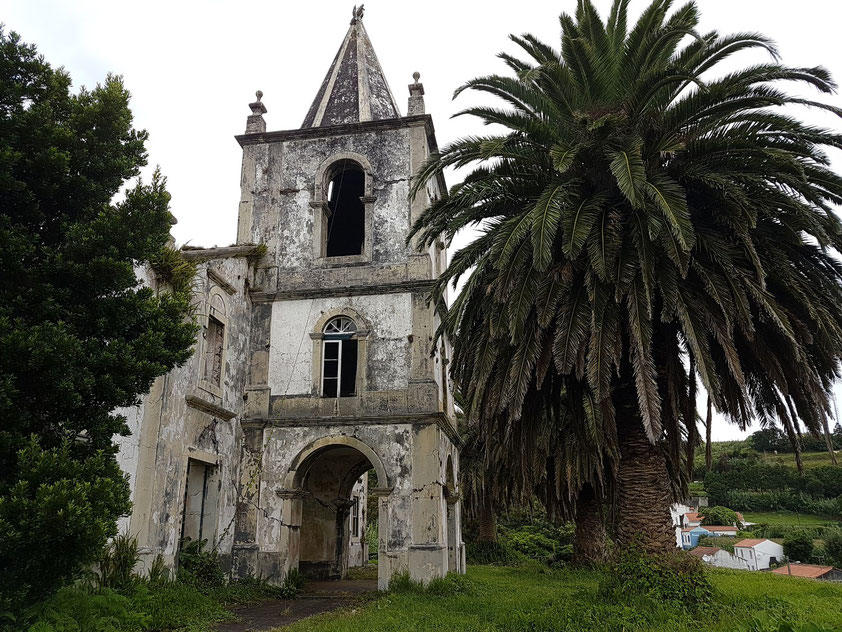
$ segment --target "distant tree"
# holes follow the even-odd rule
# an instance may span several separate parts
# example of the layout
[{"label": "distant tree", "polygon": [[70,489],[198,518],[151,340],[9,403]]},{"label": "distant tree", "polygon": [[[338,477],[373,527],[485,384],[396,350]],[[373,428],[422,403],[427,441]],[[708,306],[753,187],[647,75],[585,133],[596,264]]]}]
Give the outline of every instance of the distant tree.
[{"label": "distant tree", "polygon": [[792,448],[787,439],[786,435],[778,428],[774,426],[756,431],[749,438],[749,443],[751,447],[760,452],[767,451],[780,451],[791,452]]},{"label": "distant tree", "polygon": [[825,552],[829,562],[834,566],[842,568],[842,531],[837,530],[825,535],[824,542]]},{"label": "distant tree", "polygon": [[187,289],[159,296],[138,283],[134,267],[159,257],[167,243],[172,219],[164,179],[156,174],[149,185],[138,182],[119,203],[113,201],[127,180],[136,177],[146,161],[146,132],[133,129],[128,94],[120,78],[109,75],[103,84],[71,95],[69,74],[51,66],[16,34],[0,32],[0,331],[0,583],[0,612],[15,612],[46,595],[90,565],[116,530],[116,518],[130,509],[128,484],[116,461],[115,435],[128,435],[125,418],[113,411],[136,404],[153,380],[187,358],[194,338]]},{"label": "distant tree", "polygon": [[809,562],[812,556],[814,544],[810,533],[805,530],[798,530],[793,532],[785,538],[783,543],[784,553],[790,561]]},{"label": "distant tree", "polygon": [[713,506],[702,509],[703,515],[702,525],[709,526],[733,526],[738,524],[738,518],[736,512],[726,507],[720,506]]}]

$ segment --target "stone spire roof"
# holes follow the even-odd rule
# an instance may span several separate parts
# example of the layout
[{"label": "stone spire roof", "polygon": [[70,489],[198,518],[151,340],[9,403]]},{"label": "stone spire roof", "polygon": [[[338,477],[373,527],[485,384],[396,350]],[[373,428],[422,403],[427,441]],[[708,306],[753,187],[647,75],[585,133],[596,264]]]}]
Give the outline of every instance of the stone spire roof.
[{"label": "stone spire roof", "polygon": [[302,124],[302,128],[318,127],[396,118],[400,117],[400,113],[362,22],[362,8],[355,8],[351,25],[337,54]]}]

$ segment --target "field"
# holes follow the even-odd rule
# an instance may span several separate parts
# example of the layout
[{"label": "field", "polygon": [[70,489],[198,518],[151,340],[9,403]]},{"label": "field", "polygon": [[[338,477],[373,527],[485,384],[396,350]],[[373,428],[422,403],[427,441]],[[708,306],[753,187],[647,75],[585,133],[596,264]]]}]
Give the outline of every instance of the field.
[{"label": "field", "polygon": [[513,567],[474,566],[469,568],[467,580],[459,582],[446,582],[439,594],[404,592],[387,594],[354,608],[302,621],[283,630],[289,632],[347,632],[363,630],[374,632],[413,630],[493,631],[512,630],[580,631],[584,630],[676,632],[755,630],[778,630],[777,621],[800,626],[810,621],[828,630],[836,630],[842,621],[842,586],[759,573],[716,570],[710,573],[718,594],[715,603],[695,614],[682,608],[648,602],[629,605],[605,601],[598,593],[599,572],[583,570],[550,571],[537,566]]},{"label": "field", "polygon": [[792,512],[783,510],[774,512],[742,512],[745,520],[752,523],[773,525],[776,526],[780,525],[803,526],[807,527],[814,526],[837,525],[840,521],[832,516],[824,516]]}]

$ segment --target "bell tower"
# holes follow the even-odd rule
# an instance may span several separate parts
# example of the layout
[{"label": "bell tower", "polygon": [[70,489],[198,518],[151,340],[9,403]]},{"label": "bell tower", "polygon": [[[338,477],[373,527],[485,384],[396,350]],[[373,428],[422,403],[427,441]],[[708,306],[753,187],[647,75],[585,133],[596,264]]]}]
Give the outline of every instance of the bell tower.
[{"label": "bell tower", "polygon": [[233,548],[234,572],[277,576],[294,567],[313,577],[341,578],[347,569],[349,541],[360,515],[352,496],[366,471],[376,472],[367,493],[378,497],[378,585],[386,589],[392,574],[406,569],[419,581],[464,569],[458,482],[459,443],[446,367],[450,352],[447,340],[433,341],[439,318],[428,296],[447,259],[442,244],[422,253],[406,243],[407,231],[429,202],[446,190],[444,180],[432,182],[413,201],[409,199],[410,179],[437,144],[431,117],[424,113],[424,91],[417,72],[409,89],[408,115],[402,116],[362,22],[363,10],[356,7],[346,35],[299,129],[267,132],[262,94],[258,91],[244,134],[236,138],[243,150],[238,244],[262,243],[268,246],[249,293],[252,306],[243,420],[242,486],[256,489],[255,500],[238,505]]}]

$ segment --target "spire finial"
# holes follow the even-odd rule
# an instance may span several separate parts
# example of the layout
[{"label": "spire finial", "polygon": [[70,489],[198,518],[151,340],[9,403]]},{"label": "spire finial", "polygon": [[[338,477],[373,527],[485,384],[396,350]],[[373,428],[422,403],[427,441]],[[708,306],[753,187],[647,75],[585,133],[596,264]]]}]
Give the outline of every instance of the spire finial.
[{"label": "spire finial", "polygon": [[247,120],[247,124],[246,133],[264,132],[267,127],[262,115],[266,113],[267,109],[261,100],[263,96],[263,92],[260,90],[255,91],[256,101],[249,104],[252,113]]},{"label": "spire finial", "polygon": [[420,73],[417,71],[412,74],[415,83],[408,85],[410,96],[408,106],[408,116],[423,114],[425,113],[424,96],[424,87],[419,81],[420,77]]},{"label": "spire finial", "polygon": [[352,13],[352,17],[351,24],[354,25],[359,21],[363,19],[364,11],[364,4],[360,4],[358,8],[355,4]]}]

